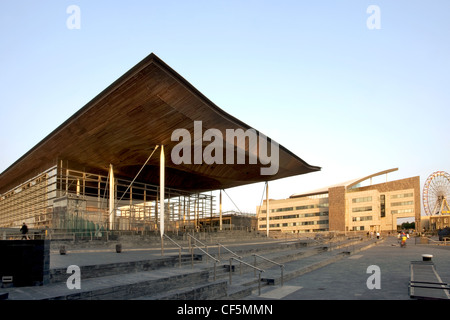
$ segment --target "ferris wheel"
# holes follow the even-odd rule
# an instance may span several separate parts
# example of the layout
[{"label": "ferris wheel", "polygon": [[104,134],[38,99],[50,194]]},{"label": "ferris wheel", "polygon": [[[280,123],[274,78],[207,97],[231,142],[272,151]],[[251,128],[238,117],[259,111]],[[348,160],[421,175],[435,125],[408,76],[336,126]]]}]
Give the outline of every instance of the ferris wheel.
[{"label": "ferris wheel", "polygon": [[448,201],[450,200],[450,175],[443,171],[437,171],[430,175],[427,179],[424,185],[423,190],[423,203],[425,211],[427,215],[444,214],[450,214],[450,209]]}]

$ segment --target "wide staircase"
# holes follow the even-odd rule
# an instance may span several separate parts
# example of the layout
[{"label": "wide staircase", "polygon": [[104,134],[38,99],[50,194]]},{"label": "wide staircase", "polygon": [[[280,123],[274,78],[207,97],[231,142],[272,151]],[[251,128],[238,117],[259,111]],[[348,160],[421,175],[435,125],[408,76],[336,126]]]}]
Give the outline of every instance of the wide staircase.
[{"label": "wide staircase", "polygon": [[378,241],[359,237],[338,237],[319,239],[292,239],[252,238],[238,232],[234,232],[216,237],[202,237],[197,234],[185,234],[179,237],[164,236],[164,244],[161,248],[162,254],[157,257],[138,260],[100,263],[80,266],[82,276],[80,289],[69,289],[66,282],[68,278],[67,268],[51,268],[50,273],[50,283],[39,287],[13,288],[0,289],[0,292],[8,292],[10,300],[69,299],[99,300],[106,299],[128,300],[132,299],[147,300],[209,300],[242,299],[252,294],[259,294],[263,286],[282,286],[284,282],[344,258],[347,256],[375,245]]}]

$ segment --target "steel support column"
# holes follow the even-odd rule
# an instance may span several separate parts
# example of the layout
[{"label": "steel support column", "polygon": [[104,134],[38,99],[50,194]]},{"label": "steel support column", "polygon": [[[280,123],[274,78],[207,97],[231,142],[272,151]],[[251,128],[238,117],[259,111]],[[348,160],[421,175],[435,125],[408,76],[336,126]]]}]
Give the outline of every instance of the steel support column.
[{"label": "steel support column", "polygon": [[222,231],[222,190],[220,190],[220,202],[219,206],[220,222],[220,231]]},{"label": "steel support column", "polygon": [[269,236],[269,203],[269,186],[267,181],[266,184],[266,232],[268,238]]},{"label": "steel support column", "polygon": [[114,230],[115,229],[114,225],[115,221],[115,184],[114,177],[113,166],[114,165],[110,164],[109,177],[109,214],[110,230]]},{"label": "steel support column", "polygon": [[163,237],[164,233],[164,224],[165,214],[164,201],[165,201],[164,197],[165,185],[165,162],[164,147],[165,146],[161,145],[160,160],[160,213],[159,211],[160,219],[160,230],[161,238]]}]

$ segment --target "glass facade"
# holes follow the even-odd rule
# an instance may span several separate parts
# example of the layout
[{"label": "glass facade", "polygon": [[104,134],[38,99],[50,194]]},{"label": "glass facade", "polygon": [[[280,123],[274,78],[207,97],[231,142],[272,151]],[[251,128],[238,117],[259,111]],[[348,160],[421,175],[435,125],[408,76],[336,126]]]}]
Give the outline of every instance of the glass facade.
[{"label": "glass facade", "polygon": [[[48,228],[67,231],[98,231],[112,228],[109,222],[110,212],[114,210],[114,230],[121,230],[148,231],[157,229],[160,217],[161,204],[158,200],[159,186],[117,178],[114,179],[114,190],[109,190],[109,174],[99,174],[71,168],[64,166],[65,162],[61,161],[59,165],[51,168],[0,196],[0,227],[19,227],[25,221],[30,228]],[[195,228],[200,219],[211,216],[215,201],[213,195],[202,193],[192,194],[179,190],[166,188],[164,207],[167,230],[181,228]],[[116,203],[113,209],[109,208],[109,198],[112,191]]]},{"label": "glass facade", "polygon": [[[329,212],[328,195],[321,194],[319,195],[315,195],[297,198],[292,198],[287,205],[283,205],[282,202],[270,201],[271,206],[275,207],[269,209],[270,214],[269,219],[269,228],[272,230],[276,230],[291,233],[298,233],[311,232],[328,231],[328,226],[329,222],[328,218]],[[258,228],[261,230],[266,229],[267,223],[265,205],[257,208],[258,216]],[[273,203],[277,203],[276,207]]]},{"label": "glass facade", "polygon": [[[322,193],[317,195],[297,196],[288,199],[270,200],[269,217],[270,221],[269,226],[271,230],[292,233],[330,231],[330,219],[342,219],[340,226],[344,226],[345,231],[375,231],[386,230],[393,231],[397,229],[397,218],[415,216],[416,198],[416,192],[420,192],[419,178],[407,178],[407,183],[392,182],[362,187],[342,188],[343,197],[339,198],[334,197],[331,203],[328,193]],[[266,207],[264,203],[261,207],[257,207],[258,225],[259,230],[265,230],[267,223]],[[334,216],[329,216],[331,211]]]}]

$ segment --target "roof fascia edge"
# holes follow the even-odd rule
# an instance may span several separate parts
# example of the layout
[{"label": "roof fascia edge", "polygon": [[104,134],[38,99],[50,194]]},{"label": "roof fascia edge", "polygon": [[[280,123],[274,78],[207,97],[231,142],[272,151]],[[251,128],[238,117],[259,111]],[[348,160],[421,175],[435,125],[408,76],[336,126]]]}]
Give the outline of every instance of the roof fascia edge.
[{"label": "roof fascia edge", "polygon": [[0,172],[0,177],[5,174],[15,166],[17,165],[27,157],[34,152],[43,144],[52,137],[62,130],[71,123],[75,120],[81,115],[93,107],[106,96],[120,86],[120,84],[126,81],[148,65],[154,60],[156,56],[152,53],[146,57],[120,77],[108,86],[88,102],[60,125],[46,136],[28,151],[8,167],[1,173]]},{"label": "roof fascia edge", "polygon": [[398,168],[395,168],[386,170],[373,174],[372,174],[363,178],[357,180],[346,186],[346,188],[347,190],[356,185],[370,178],[393,172],[398,170]]},{"label": "roof fascia edge", "polygon": [[[0,175],[1,177],[38,149],[42,145],[52,137],[57,134],[81,115],[93,107],[110,93],[119,87],[130,78],[149,65],[153,63],[162,69],[174,79],[181,84],[187,89],[202,100],[218,114],[239,126],[246,128],[253,128],[240,120],[229,114],[217,106],[190,83],[162,60],[155,53],[151,53],[143,59],[124,74],[108,86],[93,98],[55,129],[46,136],[28,151],[3,171]],[[279,144],[279,146],[283,151],[292,156],[302,163],[311,170],[318,171],[322,169],[320,167],[310,165],[287,149],[283,146]]]},{"label": "roof fascia edge", "polygon": [[[262,133],[260,131],[252,127],[228,113],[219,107],[208,98],[183,77],[168,65],[156,55],[152,53],[151,55],[154,59],[153,62],[163,69],[175,80],[185,87],[185,88],[198,97],[206,104],[215,112],[226,119],[234,123],[238,126],[246,128],[255,130],[258,134]],[[321,167],[311,165],[306,162],[290,151],[282,145],[278,144],[281,149],[285,152],[299,161],[304,165],[310,169],[314,171],[320,171]]]}]

